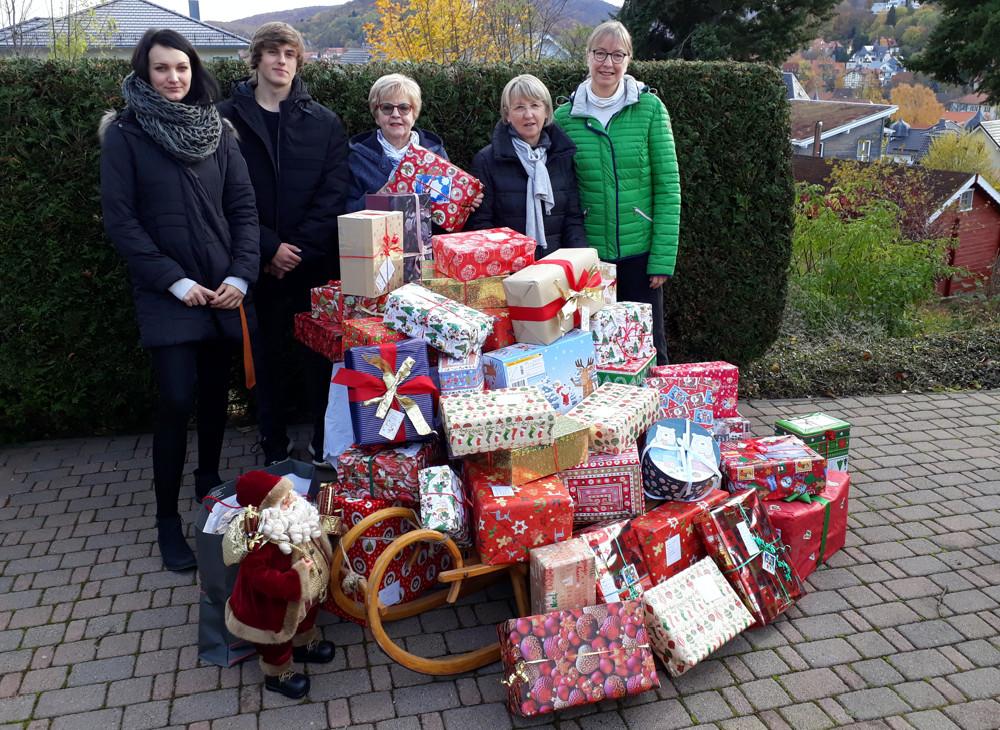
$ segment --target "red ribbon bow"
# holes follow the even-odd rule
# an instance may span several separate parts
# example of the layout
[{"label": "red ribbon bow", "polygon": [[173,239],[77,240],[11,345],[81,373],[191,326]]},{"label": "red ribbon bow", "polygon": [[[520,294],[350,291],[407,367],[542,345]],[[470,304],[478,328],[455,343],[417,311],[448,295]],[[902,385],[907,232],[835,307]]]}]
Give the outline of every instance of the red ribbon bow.
[{"label": "red ribbon bow", "polygon": [[[599,287],[602,282],[600,271],[596,268],[589,270],[584,270],[578,278],[574,273],[573,264],[569,260],[545,258],[534,265],[543,265],[547,264],[559,266],[564,272],[570,289],[574,292],[578,292]],[[548,320],[558,315],[560,311],[567,301],[566,297],[558,297],[551,302],[540,307],[510,306],[510,317],[515,320],[539,322]],[[578,308],[574,314],[574,326],[579,327],[582,319]]]}]

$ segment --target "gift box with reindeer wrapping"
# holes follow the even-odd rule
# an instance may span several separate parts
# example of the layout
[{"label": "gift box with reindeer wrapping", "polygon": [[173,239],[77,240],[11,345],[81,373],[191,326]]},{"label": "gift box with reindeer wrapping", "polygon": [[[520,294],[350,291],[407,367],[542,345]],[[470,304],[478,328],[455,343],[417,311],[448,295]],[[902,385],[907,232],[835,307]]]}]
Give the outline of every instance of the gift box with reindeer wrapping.
[{"label": "gift box with reindeer wrapping", "polygon": [[707,378],[718,381],[718,390],[713,393],[713,401],[712,410],[715,418],[735,417],[739,415],[737,411],[737,399],[739,372],[736,366],[724,361],[710,361],[712,362],[689,363],[659,366],[654,366],[650,372],[650,377],[682,378],[686,377]]},{"label": "gift box with reindeer wrapping", "polygon": [[365,195],[365,207],[370,210],[397,211],[403,214],[403,258],[404,266],[403,281],[408,282],[421,281],[421,261],[432,258],[431,238],[432,234],[430,197],[428,193],[376,193]]},{"label": "gift box with reindeer wrapping", "polygon": [[383,445],[369,446],[353,446],[339,456],[337,460],[337,468],[341,483],[339,489],[342,495],[355,497],[371,497],[389,500],[401,506],[416,506],[420,500],[418,471],[427,467],[442,463],[442,452],[440,443],[436,440],[396,446]]},{"label": "gift box with reindeer wrapping", "polygon": [[442,420],[450,455],[456,457],[508,449],[552,444],[552,432],[557,414],[536,386],[527,386],[494,391],[454,393],[441,397]]},{"label": "gift box with reindeer wrapping", "polygon": [[384,187],[385,192],[400,193],[427,193],[430,199],[432,221],[447,231],[458,231],[462,229],[472,211],[472,203],[483,190],[482,184],[478,179],[427,149],[411,144],[392,176]]},{"label": "gift box with reindeer wrapping", "polygon": [[403,214],[398,212],[363,210],[339,216],[338,221],[341,286],[342,293],[367,297],[379,297],[403,284]]},{"label": "gift box with reindeer wrapping", "polygon": [[705,558],[644,593],[643,601],[650,642],[671,676],[677,677],[685,673],[752,624],[754,619],[714,562],[709,558]]},{"label": "gift box with reindeer wrapping", "polygon": [[492,328],[493,318],[416,284],[407,284],[391,293],[387,300],[384,321],[389,328],[418,339],[423,339],[432,347],[459,358],[480,351]]},{"label": "gift box with reindeer wrapping", "polygon": [[469,231],[433,236],[433,255],[436,270],[442,275],[464,282],[485,277],[497,277],[518,271],[534,262],[536,241],[509,228],[497,228],[484,230]]},{"label": "gift box with reindeer wrapping", "polygon": [[545,345],[553,342],[574,328],[589,330],[589,321],[592,315],[604,307],[601,275],[596,250],[588,248],[561,249],[503,280],[517,342]]},{"label": "gift box with reindeer wrapping", "polygon": [[609,383],[601,386],[566,414],[591,426],[591,451],[597,453],[619,454],[635,446],[637,440],[657,418],[659,400],[656,392],[649,389],[620,384]]},{"label": "gift box with reindeer wrapping", "polygon": [[721,468],[726,477],[727,488],[732,492],[744,489],[754,489],[758,491],[762,500],[779,500],[795,494],[818,495],[825,487],[827,463],[825,459],[795,436],[786,435],[733,441],[721,443]]},{"label": "gift box with reindeer wrapping", "polygon": [[504,474],[481,468],[476,464],[466,463],[465,478],[473,504],[473,517],[476,530],[476,543],[482,563],[491,565],[527,562],[531,549],[568,539],[572,532],[573,509],[571,497],[557,476],[549,476],[521,485],[511,485],[502,478]]},{"label": "gift box with reindeer wrapping", "polygon": [[467,462],[474,462],[486,469],[490,469],[512,485],[521,485],[573,467],[587,460],[589,439],[589,427],[565,416],[557,416],[553,427],[551,444],[493,451],[466,457]]},{"label": "gift box with reindeer wrapping", "polygon": [[596,555],[597,593],[599,601],[608,602],[640,598],[643,592],[653,585],[637,535],[632,528],[630,520],[619,520],[588,527],[578,532],[577,536],[585,539]]},{"label": "gift box with reindeer wrapping", "polygon": [[506,621],[497,626],[504,669],[502,682],[508,687],[508,710],[519,716],[529,717],[582,705],[637,695],[660,685],[648,639],[641,600],[564,610]]},{"label": "gift box with reindeer wrapping", "polygon": [[603,368],[609,365],[621,365],[633,360],[645,361],[655,356],[652,333],[652,308],[650,304],[633,302],[618,302],[607,306],[592,316],[591,331],[594,341],[599,367]]},{"label": "gift box with reindeer wrapping", "polygon": [[844,546],[846,539],[850,477],[846,472],[828,470],[826,487],[822,493],[814,496],[798,495],[791,501],[780,500],[766,502],[768,516],[776,533],[789,548],[789,560],[803,580]]},{"label": "gift box with reindeer wrapping", "polygon": [[565,413],[597,389],[594,348],[589,333],[573,329],[567,335],[548,345],[517,343],[484,355],[487,388],[496,389],[525,385],[538,385],[546,378],[563,397],[552,405],[561,413]]},{"label": "gift box with reindeer wrapping", "polygon": [[613,364],[602,366],[597,369],[597,379],[599,384],[616,383],[639,386],[644,386],[649,372],[655,362],[655,355],[645,358],[631,359],[621,364]]},{"label": "gift box with reindeer wrapping", "polygon": [[740,596],[760,627],[770,623],[795,603],[805,592],[802,582],[789,558],[788,548],[774,531],[756,491],[745,489],[712,508],[708,514],[697,518],[696,523],[706,550]]},{"label": "gift box with reindeer wrapping", "polygon": [[335,363],[343,360],[344,340],[344,330],[337,324],[330,320],[313,318],[309,312],[301,312],[294,315],[293,324],[293,334],[295,339],[310,349],[326,357]]},{"label": "gift box with reindeer wrapping", "polygon": [[695,525],[697,518],[707,514],[711,508],[725,501],[730,496],[726,491],[716,489],[709,492],[700,502],[665,502],[643,515],[632,520],[632,527],[642,548],[650,576],[654,584],[659,584],[706,557],[707,553]]},{"label": "gift box with reindeer wrapping", "polygon": [[596,603],[596,586],[595,555],[583,538],[573,538],[568,540],[530,550],[529,576],[532,613],[538,614],[559,609],[582,608]]},{"label": "gift box with reindeer wrapping", "polygon": [[428,374],[427,348],[424,342],[417,340],[405,340],[398,343],[385,343],[370,347],[356,347],[347,351],[345,358],[345,367],[334,376],[333,382],[347,387],[352,424],[359,445],[431,440],[436,436],[433,428],[438,390]]},{"label": "gift box with reindeer wrapping", "polygon": [[720,382],[715,379],[696,376],[655,376],[646,378],[645,386],[659,391],[660,397],[660,413],[662,418],[680,418],[689,420],[708,429],[712,429],[715,421],[715,401],[720,391]]},{"label": "gift box with reindeer wrapping", "polygon": [[574,523],[580,525],[632,517],[643,514],[645,508],[639,455],[635,444],[618,455],[602,454],[591,454],[585,463],[560,472],[560,476],[566,485],[574,501]]},{"label": "gift box with reindeer wrapping", "polygon": [[468,504],[460,479],[448,466],[442,465],[421,469],[418,474],[420,495],[420,514],[423,527],[441,532],[449,536],[460,546],[471,546],[471,536]]}]

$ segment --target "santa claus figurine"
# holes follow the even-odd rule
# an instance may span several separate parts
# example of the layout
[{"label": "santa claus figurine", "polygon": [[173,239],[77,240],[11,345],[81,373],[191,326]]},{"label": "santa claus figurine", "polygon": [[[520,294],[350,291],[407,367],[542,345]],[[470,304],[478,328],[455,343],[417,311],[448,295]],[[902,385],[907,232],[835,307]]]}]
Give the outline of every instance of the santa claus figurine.
[{"label": "santa claus figurine", "polygon": [[254,644],[257,650],[267,689],[297,700],[307,694],[311,683],[308,677],[292,670],[292,661],[326,663],[334,659],[335,647],[331,642],[322,640],[314,624],[319,606],[326,593],[332,549],[326,534],[322,531],[318,510],[295,492],[291,481],[262,471],[251,471],[240,477],[236,486],[236,498],[242,507],[255,509],[260,515],[256,521],[246,520],[250,549],[241,561],[233,592],[226,606],[226,624],[231,633]]}]

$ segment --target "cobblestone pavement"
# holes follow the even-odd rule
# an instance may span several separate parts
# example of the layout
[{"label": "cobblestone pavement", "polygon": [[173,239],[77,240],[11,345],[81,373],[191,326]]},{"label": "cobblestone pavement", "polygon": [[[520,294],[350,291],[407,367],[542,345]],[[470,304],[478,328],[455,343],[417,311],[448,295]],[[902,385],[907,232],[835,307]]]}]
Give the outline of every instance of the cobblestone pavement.
[{"label": "cobblestone pavement", "polygon": [[[505,708],[498,664],[466,676],[434,679],[395,666],[359,627],[330,620],[323,631],[343,648],[332,665],[309,667],[314,686],[307,701],[292,702],[263,690],[256,661],[229,669],[200,665],[197,656],[198,588],[195,575],[163,572],[154,544],[149,435],[34,443],[0,452],[0,727],[39,730],[183,727],[201,730],[332,728],[488,730],[550,724],[560,728],[822,728],[843,726],[972,730],[1000,725],[1000,391],[977,393],[747,403],[742,409],[762,435],[779,415],[823,410],[853,422],[851,461],[854,481],[847,547],[809,579],[810,594],[773,626],[743,634],[678,681],[661,674],[662,688],[625,702],[607,702],[532,722],[511,719]],[[493,623],[509,616],[509,596],[499,589],[388,627],[409,650],[431,656],[466,649],[494,639]],[[224,455],[230,477],[256,462],[249,450],[253,435],[230,431]],[[192,516],[191,486],[182,492]]]}]

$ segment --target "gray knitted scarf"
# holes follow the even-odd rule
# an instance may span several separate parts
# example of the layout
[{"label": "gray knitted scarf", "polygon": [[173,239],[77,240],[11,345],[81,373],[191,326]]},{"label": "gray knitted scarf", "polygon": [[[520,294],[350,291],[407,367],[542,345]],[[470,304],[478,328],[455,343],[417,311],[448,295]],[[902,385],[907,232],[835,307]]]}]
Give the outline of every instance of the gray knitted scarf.
[{"label": "gray knitted scarf", "polygon": [[222,127],[220,115],[213,104],[195,105],[170,101],[163,97],[147,82],[138,77],[132,71],[122,82],[122,93],[127,106],[132,109],[142,129],[172,156],[185,163],[197,162],[214,154],[220,142]]}]

